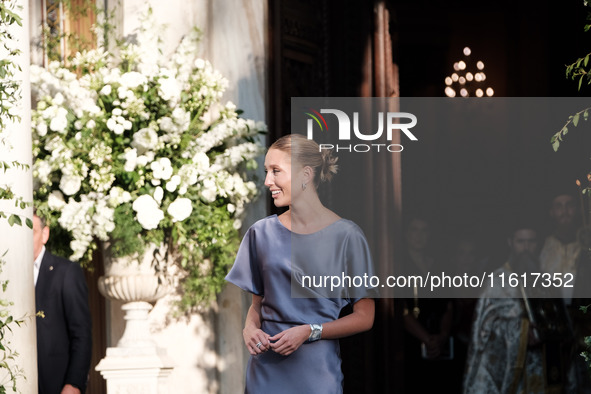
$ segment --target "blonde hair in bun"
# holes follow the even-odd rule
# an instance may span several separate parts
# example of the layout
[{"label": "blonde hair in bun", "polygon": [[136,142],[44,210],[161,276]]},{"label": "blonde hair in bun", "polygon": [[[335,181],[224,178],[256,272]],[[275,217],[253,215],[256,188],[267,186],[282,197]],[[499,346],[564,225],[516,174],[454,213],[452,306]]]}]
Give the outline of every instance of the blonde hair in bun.
[{"label": "blonde hair in bun", "polygon": [[289,134],[280,138],[271,145],[269,149],[276,149],[290,154],[293,160],[304,166],[308,166],[312,168],[314,172],[314,184],[316,188],[322,183],[329,182],[338,170],[337,157],[333,156],[331,150],[320,150],[319,146],[316,142],[298,134]]}]

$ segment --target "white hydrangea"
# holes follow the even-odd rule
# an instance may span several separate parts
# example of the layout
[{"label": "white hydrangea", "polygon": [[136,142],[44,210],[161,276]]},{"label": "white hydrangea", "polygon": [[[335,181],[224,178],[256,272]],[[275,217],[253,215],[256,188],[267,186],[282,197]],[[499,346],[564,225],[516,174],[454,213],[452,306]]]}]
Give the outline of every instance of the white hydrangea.
[{"label": "white hydrangea", "polygon": [[173,168],[170,159],[166,157],[162,157],[157,160],[152,162],[150,166],[153,174],[154,179],[169,180],[173,173]]},{"label": "white hydrangea", "polygon": [[68,174],[61,177],[59,187],[63,193],[70,196],[76,194],[80,189],[82,182],[83,178],[79,176],[75,175],[70,175]]},{"label": "white hydrangea", "polygon": [[137,150],[134,148],[129,148],[125,150],[124,154],[123,154],[125,159],[124,170],[128,172],[130,172],[134,171],[137,164],[138,159]]},{"label": "white hydrangea", "polygon": [[53,190],[49,195],[47,200],[49,208],[56,211],[60,211],[66,204],[63,194],[58,190]]},{"label": "white hydrangea", "polygon": [[179,222],[184,220],[189,217],[192,211],[192,204],[190,199],[186,198],[178,198],[168,206],[167,212],[171,215],[173,222]]},{"label": "white hydrangea", "polygon": [[141,85],[145,85],[148,81],[147,77],[139,72],[132,71],[122,74],[119,81],[122,87],[128,89],[134,89]]},{"label": "white hydrangea", "polygon": [[164,218],[164,214],[162,210],[161,211],[158,204],[151,195],[144,194],[139,197],[134,201],[132,206],[133,210],[137,212],[137,219],[144,229],[148,230],[152,230],[157,228],[160,221]]},{"label": "white hydrangea", "polygon": [[133,140],[131,143],[132,147],[136,148],[138,154],[142,154],[149,150],[153,150],[157,147],[158,141],[158,135],[156,131],[151,128],[143,128],[136,132],[133,136]]},{"label": "white hydrangea", "polygon": [[118,186],[113,186],[109,192],[108,203],[110,207],[116,207],[120,205],[128,202],[132,200],[131,194],[127,191]]},{"label": "white hydrangea", "polygon": [[202,185],[201,195],[205,201],[209,202],[213,202],[216,200],[218,192],[217,187],[215,180],[210,177],[211,178],[204,179]]}]

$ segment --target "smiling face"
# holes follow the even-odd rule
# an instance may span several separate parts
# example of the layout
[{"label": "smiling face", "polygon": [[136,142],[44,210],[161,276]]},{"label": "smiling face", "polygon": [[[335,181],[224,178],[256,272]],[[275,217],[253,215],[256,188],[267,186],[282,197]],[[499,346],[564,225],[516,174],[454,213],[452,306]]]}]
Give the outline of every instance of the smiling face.
[{"label": "smiling face", "polygon": [[266,173],[265,184],[270,190],[275,206],[280,207],[290,206],[291,202],[291,158],[289,153],[276,149],[270,149],[267,153],[264,165]]}]

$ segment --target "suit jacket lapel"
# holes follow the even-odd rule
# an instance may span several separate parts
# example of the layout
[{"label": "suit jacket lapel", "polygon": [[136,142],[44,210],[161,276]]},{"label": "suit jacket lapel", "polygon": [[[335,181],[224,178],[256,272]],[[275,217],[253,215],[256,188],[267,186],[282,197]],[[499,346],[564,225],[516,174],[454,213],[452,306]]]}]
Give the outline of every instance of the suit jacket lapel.
[{"label": "suit jacket lapel", "polygon": [[51,281],[51,276],[53,269],[53,260],[51,255],[46,251],[41,262],[39,270],[39,274],[37,279],[37,283],[35,287],[35,296],[38,304],[40,299],[46,294],[46,290],[49,286],[49,282]]}]

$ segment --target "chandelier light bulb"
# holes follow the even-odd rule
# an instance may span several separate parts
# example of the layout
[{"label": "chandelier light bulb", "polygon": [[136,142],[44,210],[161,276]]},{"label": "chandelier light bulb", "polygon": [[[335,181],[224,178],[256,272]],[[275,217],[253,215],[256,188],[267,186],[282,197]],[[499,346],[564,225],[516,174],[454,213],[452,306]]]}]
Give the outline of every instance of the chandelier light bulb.
[{"label": "chandelier light bulb", "polygon": [[455,71],[459,71],[460,70],[458,62],[455,62],[453,65],[453,67]]},{"label": "chandelier light bulb", "polygon": [[462,75],[462,77],[459,77],[459,82],[462,86],[463,85],[466,83],[466,77],[465,79]]},{"label": "chandelier light bulb", "polygon": [[451,85],[453,81],[452,82],[452,78],[448,76],[448,77],[445,78],[445,84],[449,86],[450,85]]},{"label": "chandelier light bulb", "polygon": [[469,73],[466,73],[466,80],[470,82],[474,79],[474,77],[472,73],[471,72],[467,72]]},{"label": "chandelier light bulb", "polygon": [[486,89],[486,93],[488,97],[492,97],[494,94],[494,90],[490,87]]},{"label": "chandelier light bulb", "polygon": [[466,63],[464,61],[460,61],[458,64],[458,66],[460,70],[464,70],[466,67]]},{"label": "chandelier light bulb", "polygon": [[477,97],[483,97],[484,93],[482,89],[478,88],[475,93]]},{"label": "chandelier light bulb", "polygon": [[486,80],[486,76],[484,72],[479,73],[481,74],[481,79],[482,81]]},{"label": "chandelier light bulb", "polygon": [[459,78],[457,73],[453,73],[451,77],[451,78],[453,82],[457,82]]},{"label": "chandelier light bulb", "polygon": [[462,97],[466,97],[468,96],[468,92],[467,89],[463,88],[460,90],[460,94]]},{"label": "chandelier light bulb", "polygon": [[476,73],[474,76],[474,78],[476,82],[480,82],[482,81],[482,77],[480,73]]},{"label": "chandelier light bulb", "polygon": [[455,97],[456,93],[455,90],[448,86],[448,87],[445,88],[445,92],[446,96],[451,97]]},{"label": "chandelier light bulb", "polygon": [[484,68],[484,63],[482,61],[478,61],[477,63],[477,67],[479,70],[483,70]]},{"label": "chandelier light bulb", "polygon": [[471,49],[469,47],[465,47],[463,50],[464,55],[466,56],[470,56],[471,52]]}]

